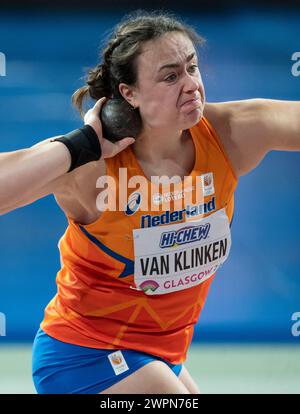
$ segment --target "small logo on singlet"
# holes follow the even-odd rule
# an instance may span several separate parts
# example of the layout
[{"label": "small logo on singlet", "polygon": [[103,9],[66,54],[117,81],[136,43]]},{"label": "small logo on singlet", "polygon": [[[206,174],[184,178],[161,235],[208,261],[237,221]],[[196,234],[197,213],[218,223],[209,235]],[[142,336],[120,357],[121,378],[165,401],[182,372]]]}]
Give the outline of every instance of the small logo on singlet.
[{"label": "small logo on singlet", "polygon": [[142,197],[140,193],[138,192],[134,192],[129,196],[127,204],[125,208],[125,214],[129,216],[133,215],[138,209],[141,203]]},{"label": "small logo on singlet", "polygon": [[208,173],[201,175],[201,177],[203,188],[203,193],[204,197],[207,196],[214,194],[215,190],[214,188],[214,184],[213,173],[209,172],[211,173]]},{"label": "small logo on singlet", "polygon": [[129,368],[121,351],[117,351],[108,355],[108,358],[110,362],[115,374],[118,375],[128,370],[129,370]]},{"label": "small logo on singlet", "polygon": [[165,193],[157,193],[153,194],[152,199],[152,200],[155,205],[159,205],[163,203],[164,202],[176,201],[177,200],[184,199],[187,193],[191,193],[195,188],[195,186],[189,186],[189,187],[181,189],[181,190],[167,192]]},{"label": "small logo on singlet", "polygon": [[147,280],[143,282],[139,285],[139,288],[144,291],[144,293],[146,293],[148,294],[152,292],[155,292],[159,286],[159,285],[156,281],[152,280]]}]

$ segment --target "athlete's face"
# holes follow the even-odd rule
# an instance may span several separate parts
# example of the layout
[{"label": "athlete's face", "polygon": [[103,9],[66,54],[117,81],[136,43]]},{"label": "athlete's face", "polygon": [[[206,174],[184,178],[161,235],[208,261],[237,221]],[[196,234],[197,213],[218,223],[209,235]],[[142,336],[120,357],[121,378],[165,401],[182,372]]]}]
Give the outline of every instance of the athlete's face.
[{"label": "athlete's face", "polygon": [[137,62],[138,78],[137,86],[132,90],[132,95],[127,95],[131,103],[138,107],[144,124],[151,128],[167,128],[186,129],[196,124],[200,119],[203,113],[205,98],[204,88],[198,66],[198,61],[196,51],[190,39],[182,33],[176,32],[170,32],[153,41],[145,42],[143,46]]}]

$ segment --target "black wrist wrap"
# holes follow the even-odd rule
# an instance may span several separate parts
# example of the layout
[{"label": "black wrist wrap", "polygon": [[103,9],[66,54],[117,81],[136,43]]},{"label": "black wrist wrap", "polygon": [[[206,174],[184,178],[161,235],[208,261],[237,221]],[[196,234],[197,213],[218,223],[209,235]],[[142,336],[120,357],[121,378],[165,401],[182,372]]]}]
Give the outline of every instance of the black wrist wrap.
[{"label": "black wrist wrap", "polygon": [[96,161],[100,159],[102,153],[100,143],[97,135],[95,131],[90,125],[85,125],[81,128],[75,130],[61,137],[52,140],[51,142],[58,141],[64,143],[67,147],[71,155],[71,165],[68,171],[69,172],[80,166],[92,161]]}]

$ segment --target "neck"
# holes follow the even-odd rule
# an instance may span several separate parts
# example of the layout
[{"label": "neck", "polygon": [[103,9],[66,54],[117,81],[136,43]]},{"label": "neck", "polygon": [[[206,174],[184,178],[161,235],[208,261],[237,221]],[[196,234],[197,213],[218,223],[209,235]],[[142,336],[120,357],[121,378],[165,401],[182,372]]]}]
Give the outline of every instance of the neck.
[{"label": "neck", "polygon": [[152,162],[156,163],[160,160],[165,159],[171,159],[177,156],[180,149],[186,138],[188,131],[182,130],[170,131],[170,127],[165,129],[153,130],[143,130],[139,136],[137,137],[136,141],[133,145],[133,149],[136,156],[141,160],[148,162]]}]

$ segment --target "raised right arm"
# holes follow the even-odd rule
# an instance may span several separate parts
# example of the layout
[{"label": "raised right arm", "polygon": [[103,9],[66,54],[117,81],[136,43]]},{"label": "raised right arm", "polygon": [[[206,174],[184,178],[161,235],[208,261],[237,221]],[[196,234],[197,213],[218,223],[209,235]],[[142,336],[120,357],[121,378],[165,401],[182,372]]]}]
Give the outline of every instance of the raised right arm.
[{"label": "raised right arm", "polygon": [[[70,181],[68,171],[71,164],[71,155],[68,148],[61,141],[49,142],[58,137],[53,137],[40,142],[32,147],[12,152],[0,153],[0,215],[1,215],[30,203],[40,198],[52,193],[56,194],[63,193]],[[134,142],[133,138],[126,137],[120,141],[113,143],[102,137],[102,128],[99,116],[100,109],[106,98],[101,98],[86,114],[84,118],[85,124],[91,126],[97,134],[102,151],[102,155],[101,159],[112,157]]]}]

